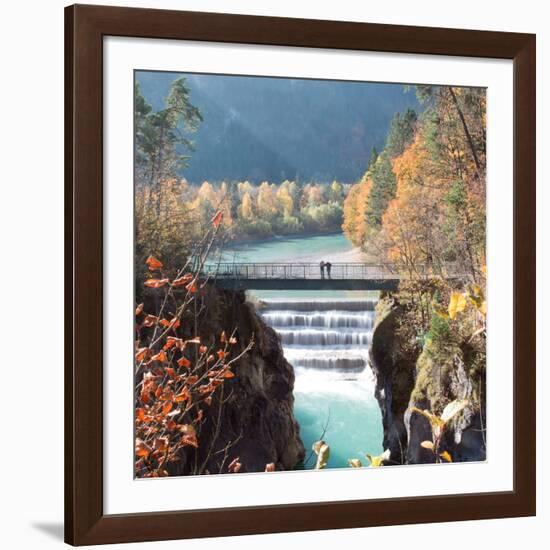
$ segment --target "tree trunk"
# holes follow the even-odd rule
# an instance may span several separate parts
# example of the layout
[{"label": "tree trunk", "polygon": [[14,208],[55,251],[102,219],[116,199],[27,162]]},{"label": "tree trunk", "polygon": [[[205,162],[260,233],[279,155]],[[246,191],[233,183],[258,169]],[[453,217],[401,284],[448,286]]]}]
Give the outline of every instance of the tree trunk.
[{"label": "tree trunk", "polygon": [[449,91],[460,118],[474,161],[476,166],[476,171],[479,178],[481,178],[481,165],[475,149],[473,141],[470,133],[463,113],[460,107],[456,96],[452,87],[448,87]]}]

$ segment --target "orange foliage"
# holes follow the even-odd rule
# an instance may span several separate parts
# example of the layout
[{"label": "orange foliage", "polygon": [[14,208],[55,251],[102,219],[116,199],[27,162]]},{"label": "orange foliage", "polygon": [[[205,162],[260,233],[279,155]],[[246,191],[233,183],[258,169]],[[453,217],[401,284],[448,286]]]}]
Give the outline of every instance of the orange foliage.
[{"label": "orange foliage", "polygon": [[352,186],[344,202],[344,222],[342,227],[345,234],[357,247],[364,243],[367,232],[366,212],[368,203],[368,199],[372,186],[372,180],[367,178]]},{"label": "orange foliage", "polygon": [[436,248],[442,220],[442,200],[445,184],[436,174],[435,166],[425,146],[422,134],[419,132],[409,147],[393,161],[393,169],[397,182],[396,196],[389,204],[382,220],[382,230],[389,261],[400,264],[411,273],[419,264],[425,264],[434,253]]},{"label": "orange foliage", "polygon": [[[174,312],[163,311],[163,305],[157,315],[147,313],[142,303],[136,310],[135,375],[135,473],[137,477],[161,477],[170,475],[173,470],[172,464],[181,460],[187,449],[200,449],[201,424],[206,421],[213,399],[220,391],[224,384],[235,376],[232,367],[233,362],[250,348],[250,343],[241,354],[233,357],[232,348],[238,340],[232,335],[228,337],[224,331],[220,336],[218,349],[210,349],[202,344],[199,337],[185,339],[181,330],[181,319],[191,307],[196,293],[196,276],[178,274],[171,282],[168,278],[146,280],[144,284],[160,296],[157,303],[166,303],[169,296],[176,305]],[[162,262],[151,256],[145,262],[150,269],[162,269]],[[236,458],[230,464],[227,471],[237,473],[242,465]],[[186,295],[175,294],[174,290],[180,288],[185,280]],[[219,225],[216,218],[211,222],[216,229]],[[186,349],[194,343],[198,346]],[[169,316],[170,320],[165,319],[163,315]],[[203,473],[200,468],[195,473]]]}]

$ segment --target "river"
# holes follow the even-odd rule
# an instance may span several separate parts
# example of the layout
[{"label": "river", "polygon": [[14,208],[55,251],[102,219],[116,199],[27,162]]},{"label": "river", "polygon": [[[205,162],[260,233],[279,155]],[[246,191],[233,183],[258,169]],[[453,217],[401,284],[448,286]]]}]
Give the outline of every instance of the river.
[{"label": "river", "polygon": [[[285,357],[293,365],[296,377],[294,393],[295,399],[295,413],[308,458],[313,443],[322,437],[332,448],[328,467],[347,467],[349,458],[358,458],[366,465],[365,453],[381,454],[383,436],[381,412],[374,396],[374,379],[367,360],[378,293],[363,291],[250,291],[249,296],[258,306],[264,320],[280,334]],[[246,243],[225,250],[224,261],[253,262],[290,262],[298,259],[303,262],[353,262],[362,260],[362,253],[350,243],[342,233],[329,235],[294,238],[281,238],[263,242]],[[313,468],[316,459],[312,455],[304,468]]]}]

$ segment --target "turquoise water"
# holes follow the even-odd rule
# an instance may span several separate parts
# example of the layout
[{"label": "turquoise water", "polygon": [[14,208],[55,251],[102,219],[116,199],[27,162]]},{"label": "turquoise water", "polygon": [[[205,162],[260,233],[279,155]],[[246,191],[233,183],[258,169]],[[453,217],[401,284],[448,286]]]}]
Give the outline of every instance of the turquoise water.
[{"label": "turquoise water", "polygon": [[[348,291],[254,291],[249,295],[258,306],[265,321],[279,333],[286,359],[293,365],[296,377],[294,392],[295,401],[294,410],[306,451],[306,468],[314,468],[316,457],[310,452],[313,443],[322,438],[331,448],[329,467],[348,467],[348,458],[358,458],[366,465],[365,453],[379,454],[383,451],[382,444],[383,433],[381,413],[374,395],[374,379],[367,360],[374,319],[374,307],[378,296],[377,292]],[[361,261],[357,252],[343,234],[275,240],[261,243],[249,243],[234,247],[224,253],[224,259],[245,262],[314,261],[327,260],[336,261],[353,256],[355,261]]]},{"label": "turquoise water", "polygon": [[225,250],[222,257],[224,261],[253,262],[259,263],[266,262],[319,261],[326,259],[333,261],[335,256],[351,252],[354,247],[343,233],[326,235],[306,237],[290,238],[278,237],[268,241],[245,243],[231,247]]},{"label": "turquoise water", "polygon": [[[365,466],[369,463],[365,458],[365,452],[375,455],[382,453],[382,441],[383,435],[381,414],[378,404],[373,396],[373,380],[366,374],[363,379],[346,381],[335,379],[312,372],[310,374],[298,373],[295,386],[295,414],[300,427],[302,439],[306,448],[306,457],[310,455],[309,451],[315,441],[319,440],[328,422],[328,427],[323,438],[331,447],[329,467],[347,467],[349,458],[359,458]],[[312,468],[316,462],[313,455],[306,467]]]}]

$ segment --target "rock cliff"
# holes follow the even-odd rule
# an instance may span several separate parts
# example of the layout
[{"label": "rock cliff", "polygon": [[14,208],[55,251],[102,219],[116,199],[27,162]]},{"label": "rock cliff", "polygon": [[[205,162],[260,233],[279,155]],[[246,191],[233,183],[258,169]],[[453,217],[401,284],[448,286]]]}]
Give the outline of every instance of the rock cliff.
[{"label": "rock cliff", "polygon": [[228,464],[237,457],[242,465],[240,472],[263,472],[267,464],[274,463],[277,470],[291,470],[304,459],[304,448],[293,412],[294,370],[284,357],[279,339],[275,331],[264,323],[251,304],[246,302],[244,293],[239,291],[220,290],[208,285],[202,300],[207,306],[199,316],[199,333],[203,342],[208,346],[223,330],[229,335],[236,328],[237,343],[232,350],[232,355],[236,356],[253,340],[253,346],[233,367],[235,377],[225,382],[223,389],[212,404],[211,418],[202,425],[200,437],[201,444],[196,457],[186,456],[177,467],[185,473],[193,466],[188,461],[204,466],[202,473],[226,473]]},{"label": "rock cliff", "polygon": [[439,448],[440,452],[447,451],[455,462],[485,460],[485,367],[484,346],[469,342],[450,343],[438,349],[425,349],[420,344],[409,319],[414,313],[410,304],[406,306],[400,303],[397,294],[383,296],[377,307],[377,313],[370,355],[370,364],[376,378],[376,396],[382,412],[384,433],[384,448],[390,450],[390,459],[387,464],[414,464],[435,462],[435,456],[432,451],[421,446],[422,441],[432,441],[432,432],[428,418],[410,409],[417,408],[441,415],[445,405],[454,400],[467,400],[468,406],[446,426]]}]

